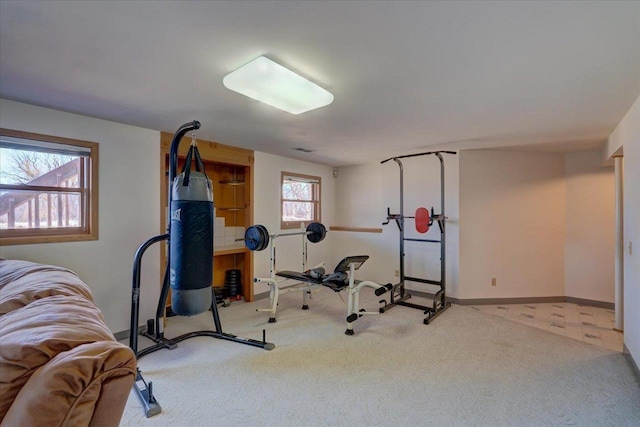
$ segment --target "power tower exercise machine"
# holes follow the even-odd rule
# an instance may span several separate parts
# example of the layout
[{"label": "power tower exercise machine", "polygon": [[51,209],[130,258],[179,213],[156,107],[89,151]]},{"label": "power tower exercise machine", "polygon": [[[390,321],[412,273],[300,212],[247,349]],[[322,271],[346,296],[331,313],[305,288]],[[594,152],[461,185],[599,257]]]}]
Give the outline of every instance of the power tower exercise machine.
[{"label": "power tower exercise machine", "polygon": [[[138,359],[163,348],[174,349],[178,343],[189,338],[207,336],[271,350],[276,346],[266,341],[264,329],[262,341],[244,338],[223,332],[212,287],[213,263],[213,187],[204,170],[204,164],[197,149],[195,132],[201,125],[198,120],[182,125],[175,134],[170,147],[168,201],[170,212],[167,227],[167,233],[153,237],[142,244],[136,252],[133,267],[132,300],[129,336],[129,344]],[[138,352],[138,334],[141,264],[143,255],[150,246],[160,241],[167,241],[167,262],[155,319],[147,320],[147,331],[140,334],[156,343]],[[164,338],[164,323],[169,286],[172,290],[171,308],[175,315],[190,316],[211,310],[215,329],[191,332],[171,339]],[[134,388],[143,405],[147,418],[159,414],[162,410],[152,391],[152,382],[147,383],[138,367]],[[182,172],[177,175],[178,155],[178,146],[183,136],[192,130],[192,141]],[[191,171],[191,161],[195,159],[195,171]]]},{"label": "power tower exercise machine", "polygon": [[[446,299],[446,263],[445,259],[446,253],[445,246],[446,238],[445,193],[445,169],[442,154],[457,154],[452,151],[435,151],[399,156],[387,159],[381,162],[381,165],[391,160],[398,164],[400,175],[400,212],[393,214],[387,207],[387,218],[383,225],[387,225],[391,220],[395,221],[399,231],[399,253],[400,259],[399,282],[392,286],[389,302],[379,309],[382,313],[398,305],[423,310],[425,315],[424,324],[428,324],[451,305]],[[434,155],[439,159],[440,165],[441,193],[441,202],[440,213],[436,214],[432,206],[430,212],[425,208],[418,208],[414,216],[404,216],[404,182],[402,158]],[[440,244],[440,280],[434,280],[405,275],[405,241]],[[411,296],[405,289],[406,281],[422,283],[439,286],[439,290],[433,295],[433,305],[429,307],[408,302]],[[440,240],[405,237],[405,219],[413,219],[418,233],[426,233],[435,220],[438,224],[440,232]]]}]

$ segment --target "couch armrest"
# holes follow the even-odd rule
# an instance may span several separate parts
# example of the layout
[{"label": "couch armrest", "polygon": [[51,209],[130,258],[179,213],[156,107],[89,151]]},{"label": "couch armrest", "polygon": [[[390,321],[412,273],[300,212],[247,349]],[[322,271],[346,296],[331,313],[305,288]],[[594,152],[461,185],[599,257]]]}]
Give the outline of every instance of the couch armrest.
[{"label": "couch armrest", "polygon": [[136,376],[136,359],[131,348],[114,341],[101,341],[81,345],[57,355],[48,363],[36,370],[18,394],[2,422],[0,426],[35,426],[40,425],[63,426],[84,426],[117,427],[121,417]]}]

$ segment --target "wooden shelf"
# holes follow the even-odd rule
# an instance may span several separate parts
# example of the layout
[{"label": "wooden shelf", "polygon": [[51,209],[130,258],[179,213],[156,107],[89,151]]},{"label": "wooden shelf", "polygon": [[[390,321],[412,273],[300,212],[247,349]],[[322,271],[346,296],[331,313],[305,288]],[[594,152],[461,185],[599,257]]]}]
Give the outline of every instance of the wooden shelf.
[{"label": "wooden shelf", "polygon": [[241,245],[233,245],[229,246],[214,246],[214,257],[217,256],[237,254],[243,254],[249,251],[244,245],[240,246]]},{"label": "wooden shelf", "polygon": [[[217,217],[224,218],[226,227],[240,227],[247,228],[253,224],[253,190],[254,178],[253,174],[254,158],[254,151],[228,146],[210,141],[198,140],[198,148],[205,166],[206,173],[212,181],[213,187],[214,205]],[[241,271],[242,283],[242,291],[245,301],[250,301],[254,300],[253,289],[253,253],[244,246],[244,242],[235,242],[235,244],[214,246],[214,264],[212,286],[222,286],[225,280],[225,272],[232,269]],[[165,172],[168,167],[169,153],[173,135],[161,132],[161,178],[162,182],[161,203],[161,223],[166,224],[166,207],[167,202],[166,189],[168,184]],[[178,167],[181,168],[189,148],[186,143],[178,147]],[[166,258],[166,244],[161,247],[162,267]]]},{"label": "wooden shelf", "polygon": [[242,180],[238,180],[232,179],[234,180],[223,180],[219,181],[220,184],[227,185],[233,185],[231,186],[238,185],[244,185],[246,181]]}]

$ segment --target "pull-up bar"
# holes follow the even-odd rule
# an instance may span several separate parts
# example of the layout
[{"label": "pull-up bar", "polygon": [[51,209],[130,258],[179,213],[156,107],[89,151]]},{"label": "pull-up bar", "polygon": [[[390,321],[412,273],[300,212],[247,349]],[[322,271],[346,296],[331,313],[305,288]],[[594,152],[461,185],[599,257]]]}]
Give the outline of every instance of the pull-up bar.
[{"label": "pull-up bar", "polygon": [[452,151],[433,151],[429,152],[419,153],[399,156],[395,156],[391,158],[381,161],[381,165],[391,160],[399,159],[404,158],[415,157],[427,155],[438,154],[442,153],[451,154],[457,154],[456,152]]},{"label": "pull-up bar", "polygon": [[[379,310],[383,312],[397,305],[423,310],[427,316],[423,322],[427,324],[449,307],[450,303],[446,299],[446,289],[445,280],[446,274],[445,251],[445,224],[446,220],[445,211],[444,161],[442,154],[451,154],[455,155],[458,153],[451,151],[434,151],[393,157],[380,162],[383,164],[391,160],[398,164],[400,175],[400,196],[399,205],[400,210],[398,214],[392,214],[387,207],[387,220],[382,225],[388,224],[391,219],[395,220],[399,230],[400,281],[393,286],[390,293],[390,300]],[[435,214],[431,207],[431,216],[426,208],[419,208],[413,217],[404,215],[404,182],[402,158],[422,156],[434,154],[440,162],[441,213]],[[433,243],[440,243],[440,280],[432,280],[424,278],[410,277],[405,275],[405,241]],[[405,281],[424,283],[439,286],[439,290],[434,295],[432,307],[428,307],[408,302],[411,295],[405,292]],[[427,239],[406,238],[404,222],[408,218],[413,218],[418,232],[423,233],[427,232],[432,222],[437,220],[440,230],[440,240]]]}]

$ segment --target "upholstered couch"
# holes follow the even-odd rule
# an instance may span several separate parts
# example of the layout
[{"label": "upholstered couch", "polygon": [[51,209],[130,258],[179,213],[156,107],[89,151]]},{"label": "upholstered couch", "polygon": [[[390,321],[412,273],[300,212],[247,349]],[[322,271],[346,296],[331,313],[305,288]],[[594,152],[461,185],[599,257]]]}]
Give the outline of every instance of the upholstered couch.
[{"label": "upholstered couch", "polygon": [[118,342],[106,325],[101,312],[94,303],[90,290],[74,272],[61,267],[37,264],[25,261],[0,259],[0,426],[118,426],[136,374],[136,357],[130,348]]}]

